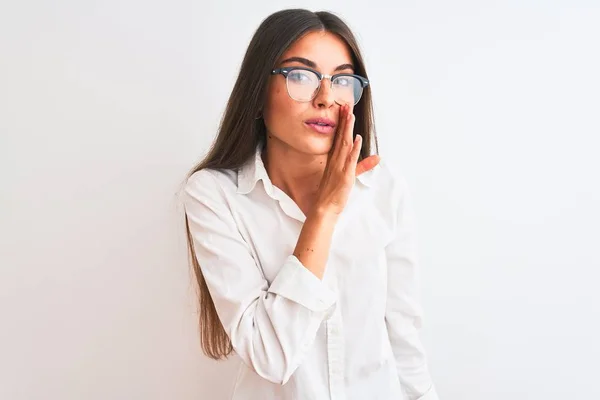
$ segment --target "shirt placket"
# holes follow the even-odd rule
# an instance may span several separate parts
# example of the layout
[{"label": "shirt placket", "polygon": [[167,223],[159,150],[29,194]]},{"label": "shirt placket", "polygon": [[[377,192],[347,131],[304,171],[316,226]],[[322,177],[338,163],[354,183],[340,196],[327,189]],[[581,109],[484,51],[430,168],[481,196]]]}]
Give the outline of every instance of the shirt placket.
[{"label": "shirt placket", "polygon": [[[327,348],[328,370],[330,396],[331,400],[346,400],[344,375],[345,369],[345,352],[342,317],[339,304],[334,310],[330,318],[325,320],[327,341]],[[335,291],[337,292],[337,287],[336,270],[334,265],[328,266],[332,268],[328,272]]]}]

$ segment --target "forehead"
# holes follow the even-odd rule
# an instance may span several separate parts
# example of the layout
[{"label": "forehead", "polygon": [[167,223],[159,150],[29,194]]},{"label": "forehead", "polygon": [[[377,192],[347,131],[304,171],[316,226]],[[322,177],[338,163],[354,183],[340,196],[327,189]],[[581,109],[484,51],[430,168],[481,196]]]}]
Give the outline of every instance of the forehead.
[{"label": "forehead", "polygon": [[320,69],[332,69],[342,64],[352,64],[352,58],[350,49],[342,39],[336,35],[329,32],[310,32],[299,39],[290,46],[281,57],[281,60],[291,57],[302,57],[314,61]]}]

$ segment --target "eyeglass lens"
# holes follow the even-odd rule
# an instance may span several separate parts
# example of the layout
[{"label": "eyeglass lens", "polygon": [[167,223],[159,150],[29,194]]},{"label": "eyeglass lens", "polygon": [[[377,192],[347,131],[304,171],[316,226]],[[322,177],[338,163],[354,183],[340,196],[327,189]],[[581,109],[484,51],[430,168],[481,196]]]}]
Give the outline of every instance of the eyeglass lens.
[{"label": "eyeglass lens", "polygon": [[[292,99],[299,101],[309,101],[313,99],[319,89],[319,78],[315,73],[305,70],[293,70],[288,73],[286,81],[288,93]],[[351,76],[340,76],[333,80],[332,87],[335,101],[339,104],[355,104],[360,100],[363,89],[360,80]]]}]

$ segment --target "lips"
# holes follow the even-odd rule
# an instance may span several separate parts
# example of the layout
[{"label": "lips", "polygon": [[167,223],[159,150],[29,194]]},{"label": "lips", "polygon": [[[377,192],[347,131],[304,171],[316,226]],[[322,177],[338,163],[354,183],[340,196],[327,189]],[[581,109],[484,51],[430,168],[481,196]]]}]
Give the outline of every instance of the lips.
[{"label": "lips", "polygon": [[310,128],[318,133],[327,134],[333,133],[336,125],[335,122],[327,118],[313,118],[305,121],[304,123]]},{"label": "lips", "polygon": [[331,126],[329,127],[335,128],[336,125],[334,121],[330,119],[326,118],[312,118],[305,121],[306,124],[313,124],[321,126]]}]

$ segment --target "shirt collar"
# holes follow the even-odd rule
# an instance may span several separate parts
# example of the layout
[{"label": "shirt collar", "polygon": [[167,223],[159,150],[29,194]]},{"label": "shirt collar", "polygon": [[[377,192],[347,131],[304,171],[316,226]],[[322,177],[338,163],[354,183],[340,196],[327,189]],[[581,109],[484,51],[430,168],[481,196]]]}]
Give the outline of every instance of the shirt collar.
[{"label": "shirt collar", "polygon": [[[264,146],[261,142],[256,146],[255,155],[238,170],[237,181],[237,192],[241,194],[248,194],[253,190],[259,180],[262,180],[266,190],[269,195],[273,196],[273,185],[268,175],[261,156]],[[380,167],[378,164],[375,168],[358,176],[357,179],[361,184],[370,188]]]},{"label": "shirt collar", "polygon": [[266,188],[270,193],[272,190],[272,184],[269,178],[261,156],[264,145],[262,142],[257,145],[254,155],[238,170],[237,183],[237,192],[241,194],[248,194],[253,190],[257,182],[262,179]]}]

